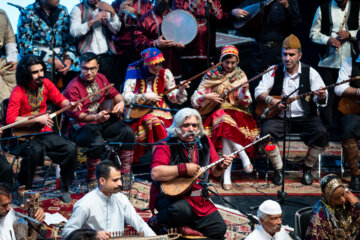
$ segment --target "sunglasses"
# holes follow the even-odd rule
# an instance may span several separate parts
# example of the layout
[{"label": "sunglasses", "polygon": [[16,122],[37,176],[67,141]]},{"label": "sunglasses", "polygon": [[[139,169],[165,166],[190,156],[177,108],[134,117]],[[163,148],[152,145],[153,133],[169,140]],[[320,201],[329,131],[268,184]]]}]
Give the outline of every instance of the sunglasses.
[{"label": "sunglasses", "polygon": [[194,128],[197,128],[199,125],[196,123],[186,123],[182,125],[182,127],[187,128],[191,126]]}]

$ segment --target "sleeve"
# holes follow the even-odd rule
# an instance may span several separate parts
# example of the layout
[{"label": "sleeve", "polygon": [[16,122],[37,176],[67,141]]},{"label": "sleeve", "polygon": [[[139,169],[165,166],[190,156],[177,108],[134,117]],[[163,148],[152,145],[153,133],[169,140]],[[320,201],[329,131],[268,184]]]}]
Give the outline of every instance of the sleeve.
[{"label": "sleeve", "polygon": [[136,103],[137,94],[134,94],[135,89],[136,85],[136,79],[129,79],[131,78],[127,79],[126,80],[124,85],[123,96],[125,100],[126,105],[128,105]]},{"label": "sleeve", "polygon": [[25,15],[24,13],[21,13],[19,19],[18,24],[17,37],[18,45],[20,52],[21,56],[29,55],[34,54],[32,55],[41,56],[43,59],[46,54],[42,54],[42,51],[37,47],[33,44],[33,40],[34,32],[32,27],[32,23],[33,19],[31,17],[30,12]]},{"label": "sleeve", "polygon": [[115,14],[113,18],[111,18],[111,14],[109,13],[108,12],[108,17],[107,26],[110,31],[114,34],[116,35],[120,30],[121,26],[121,21],[120,21],[118,16],[115,12]]},{"label": "sleeve", "polygon": [[297,25],[301,23],[302,19],[301,17],[299,5],[297,0],[288,0],[289,4],[288,8],[285,9],[285,15],[286,13],[287,22],[289,19],[289,23],[288,23],[292,29]]},{"label": "sleeve", "polygon": [[220,0],[215,0],[214,2],[215,6],[215,10],[211,11],[211,13],[217,20],[221,20],[223,17],[223,11],[222,9]]},{"label": "sleeve", "polygon": [[146,16],[148,16],[149,15],[144,15],[144,17],[139,21],[137,26],[133,34],[134,34],[134,42],[136,50],[140,52],[145,49],[152,47],[156,47],[155,44],[155,40],[153,40],[149,39],[147,34],[149,30],[150,32],[151,27],[148,22]]},{"label": "sleeve", "polygon": [[[76,101],[80,100],[82,97],[80,92],[73,82],[70,82],[64,92],[64,96],[69,99],[69,101],[75,102]],[[77,112],[75,112],[67,111],[67,114],[72,117],[76,120],[78,120],[78,118],[81,113],[85,113],[87,114],[89,113],[88,109],[82,108],[82,110]]]},{"label": "sleeve", "polygon": [[[169,101],[176,104],[183,104],[187,99],[187,93],[185,89],[184,89],[183,93],[182,91],[181,93],[179,89],[175,89],[166,95]],[[165,89],[167,90],[172,88],[176,86],[175,80],[173,76],[173,75],[169,69],[166,69],[165,72]]]},{"label": "sleeve", "polygon": [[241,87],[238,91],[238,98],[241,104],[245,107],[249,106],[252,102],[251,94],[250,93],[249,89],[245,90],[242,88]]},{"label": "sleeve", "polygon": [[73,64],[75,61],[76,51],[75,42],[74,38],[70,35],[70,18],[68,13],[66,9],[64,10],[65,18],[63,27],[62,36],[63,50],[67,58],[72,60]]},{"label": "sleeve", "polygon": [[79,205],[74,206],[73,212],[70,218],[67,222],[62,232],[62,238],[65,239],[75,230],[80,229],[85,225],[86,221],[88,218],[89,213],[87,209],[82,208],[79,203]]},{"label": "sleeve", "polygon": [[155,149],[153,155],[152,163],[150,168],[152,169],[157,166],[164,165],[169,165],[171,156],[170,149],[168,145],[157,145]]},{"label": "sleeve", "polygon": [[121,203],[124,207],[124,218],[125,222],[129,224],[136,229],[137,232],[143,232],[145,237],[152,236],[156,236],[156,235],[150,227],[144,221],[138,214],[130,202],[126,197],[122,195],[121,200],[120,198]]},{"label": "sleeve", "polygon": [[[349,76],[351,76],[352,68],[352,59],[351,57],[347,59],[346,59],[342,65],[339,71],[337,82],[338,83],[342,82],[349,79]],[[350,83],[348,82],[343,84],[342,84],[335,87],[334,91],[337,96],[341,97],[345,90],[350,87]]]},{"label": "sleeve", "polygon": [[321,33],[321,21],[322,17],[321,14],[321,10],[319,6],[315,14],[315,15],[310,31],[310,38],[312,42],[323,45],[327,45],[327,43],[330,38],[330,36],[325,35]]},{"label": "sleeve", "polygon": [[70,14],[70,33],[74,38],[78,38],[87,34],[90,29],[87,23],[87,22],[82,23],[81,16],[81,12],[79,7],[77,6],[75,6],[72,10]]},{"label": "sleeve", "polygon": [[191,97],[191,102],[192,106],[196,109],[198,109],[205,106],[206,100],[205,102],[204,96],[206,93],[210,93],[211,92],[211,88],[205,88],[202,83],[203,83],[205,77],[204,75],[203,79],[198,88],[193,94]]},{"label": "sleeve", "polygon": [[10,22],[5,12],[4,14],[5,22],[3,23],[6,27],[4,34],[4,41],[6,53],[6,61],[8,62],[12,62],[10,61],[16,62],[18,57],[18,52],[16,43],[16,39]]},{"label": "sleeve", "polygon": [[[353,40],[356,41],[356,36],[359,29],[355,30],[349,30],[349,32],[351,36],[351,39],[350,37],[349,41]],[[358,17],[358,26],[360,26],[360,17]],[[350,9],[349,7],[349,15],[350,13],[351,7]],[[347,23],[348,21],[350,19],[347,19]]]},{"label": "sleeve", "polygon": [[[323,81],[321,77],[317,71],[311,67],[310,68],[310,77],[311,91],[314,91],[320,89],[320,87],[324,87],[326,86]],[[318,99],[316,95],[314,95],[313,100],[317,105],[319,107],[326,107],[328,100],[328,91],[326,90],[325,89],[326,93],[326,99],[324,104],[320,104],[318,103]]]},{"label": "sleeve", "polygon": [[13,90],[10,97],[6,115],[6,123],[9,124],[13,123],[17,120],[16,119],[20,114],[20,107],[21,107],[23,103],[22,104],[21,98],[22,94],[21,89],[19,86],[16,86]]},{"label": "sleeve", "polygon": [[263,75],[262,79],[259,83],[255,90],[255,95],[254,93],[255,98],[256,100],[258,96],[263,93],[269,93],[271,90],[273,86],[274,82],[274,77],[276,69],[272,71],[267,73]]},{"label": "sleeve", "polygon": [[320,215],[322,216],[326,215],[323,210],[322,208],[318,213],[313,212],[310,219],[309,225],[307,229],[305,239],[310,240],[333,240],[334,238],[333,231],[332,233],[331,228],[327,227],[327,224],[321,224],[328,221],[330,221],[324,217],[322,218],[321,219]]},{"label": "sleeve", "polygon": [[66,99],[60,92],[58,88],[49,80],[48,79],[44,79],[44,85],[45,83],[47,90],[48,88],[48,99],[56,105],[60,107],[60,108],[62,107],[61,103]]}]

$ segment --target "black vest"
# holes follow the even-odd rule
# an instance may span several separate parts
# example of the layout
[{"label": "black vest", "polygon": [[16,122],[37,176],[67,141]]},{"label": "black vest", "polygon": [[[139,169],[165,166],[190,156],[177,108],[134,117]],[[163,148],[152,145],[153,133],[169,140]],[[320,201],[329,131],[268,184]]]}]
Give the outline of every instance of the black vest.
[{"label": "black vest", "polygon": [[[301,63],[301,71],[299,83],[299,84],[304,86],[298,90],[298,95],[309,92],[311,91],[310,82],[310,66],[307,65],[303,63]],[[269,95],[274,96],[279,96],[282,94],[284,77],[283,65],[282,65],[275,71],[274,83]],[[316,105],[311,98],[309,102],[304,99],[306,98],[301,98],[300,101],[301,101],[301,105],[304,111],[304,115],[307,116],[312,116],[316,115]]]},{"label": "black vest", "polygon": [[[355,77],[360,75],[360,63],[356,62],[356,59],[358,58],[352,58],[352,66],[351,77]],[[360,79],[358,79],[354,81],[350,81],[350,86],[356,88],[360,88]]]},{"label": "black vest", "polygon": [[[325,35],[330,36],[331,31],[333,24],[331,16],[331,1],[329,2],[323,3],[320,7],[322,19],[321,20],[321,30],[320,32]],[[350,7],[350,12],[347,21],[348,30],[357,30],[359,27],[358,18],[359,20],[359,13],[360,5],[358,1],[355,1],[351,0],[346,4],[350,4],[349,9]],[[326,50],[328,46],[325,46],[321,45],[320,50],[320,54],[324,57],[328,54]],[[352,42],[352,51],[354,55],[356,50],[357,49],[356,44],[355,42]],[[354,37],[356,36],[351,36]]]}]

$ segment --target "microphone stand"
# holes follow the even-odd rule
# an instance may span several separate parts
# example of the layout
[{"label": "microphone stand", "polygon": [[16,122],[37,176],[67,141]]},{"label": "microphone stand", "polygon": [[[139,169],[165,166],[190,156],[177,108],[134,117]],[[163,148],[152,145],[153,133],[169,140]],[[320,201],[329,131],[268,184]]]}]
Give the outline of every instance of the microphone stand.
[{"label": "microphone stand", "polygon": [[207,31],[208,35],[207,40],[207,68],[209,68],[210,64],[210,40],[211,36],[210,27],[211,29],[210,22],[210,13],[209,0],[206,0],[205,8],[205,12],[207,24]]}]

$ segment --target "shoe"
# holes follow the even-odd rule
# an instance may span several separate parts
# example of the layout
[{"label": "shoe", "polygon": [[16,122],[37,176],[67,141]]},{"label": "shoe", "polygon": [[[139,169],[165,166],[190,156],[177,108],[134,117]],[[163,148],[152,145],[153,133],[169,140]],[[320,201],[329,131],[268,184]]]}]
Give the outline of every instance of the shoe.
[{"label": "shoe", "polygon": [[281,185],[284,180],[283,174],[281,169],[279,170],[275,170],[273,180],[273,184],[277,185],[277,186]]},{"label": "shoe", "polygon": [[356,191],[360,191],[360,175],[352,175],[351,178],[351,180],[349,184],[349,188],[351,188],[351,189]]},{"label": "shoe", "polygon": [[65,203],[69,203],[73,200],[72,199],[69,192],[69,187],[67,185],[61,184],[60,191],[61,189],[61,200]]},{"label": "shoe", "polygon": [[153,216],[149,219],[147,223],[150,228],[156,233],[158,234],[160,230],[163,226],[162,224],[159,224],[156,216],[157,215]]},{"label": "shoe", "polygon": [[183,226],[180,228],[180,232],[182,236],[204,236],[203,234],[198,231],[191,228],[187,226]]},{"label": "shoe", "polygon": [[224,190],[231,190],[232,188],[232,184],[231,183],[229,184],[224,184],[223,182],[222,187]]},{"label": "shoe", "polygon": [[245,167],[244,166],[244,171],[247,173],[252,173],[253,171],[253,166],[251,163],[249,164]]},{"label": "shoe", "polygon": [[311,172],[311,170],[312,168],[304,166],[303,165],[303,169],[302,184],[303,184],[307,186],[308,186],[312,185],[314,178]]}]

